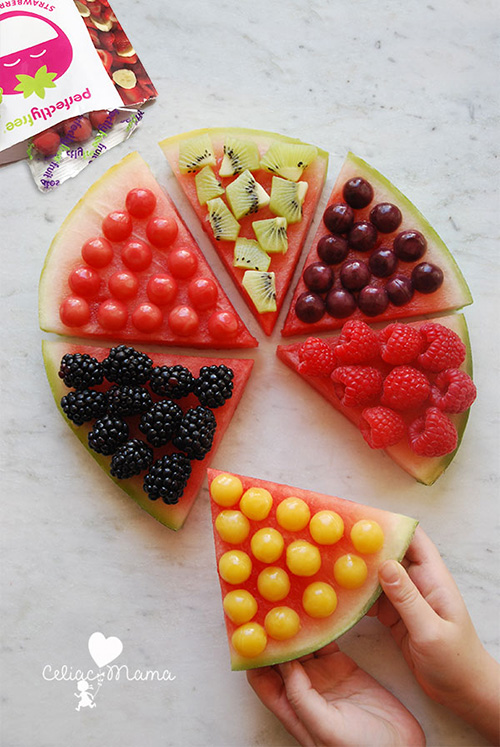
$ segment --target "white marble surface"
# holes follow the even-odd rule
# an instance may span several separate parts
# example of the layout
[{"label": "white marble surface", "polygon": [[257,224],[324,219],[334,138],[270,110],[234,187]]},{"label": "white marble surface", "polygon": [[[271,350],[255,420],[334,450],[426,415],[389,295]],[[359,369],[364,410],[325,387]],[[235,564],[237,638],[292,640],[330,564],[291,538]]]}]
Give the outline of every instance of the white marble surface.
[{"label": "white marble surface", "polygon": [[[332,154],[329,187],[348,148],[370,161],[409,195],[449,244],[470,285],[476,302],[466,310],[474,353],[475,376],[479,392],[460,453],[447,473],[431,488],[418,485],[381,454],[369,452],[353,428],[274,359],[280,328],[254,352],[255,372],[229,432],[213,461],[214,466],[332,493],[417,517],[437,544],[459,584],[481,638],[491,652],[498,655],[498,323],[498,170],[494,160],[498,142],[498,9],[494,0],[438,0],[430,2],[320,0],[229,3],[225,0],[151,0],[147,3],[117,0],[114,6],[160,92],[134,137],[50,195],[37,193],[25,163],[14,164],[0,170],[2,330],[1,334],[2,596],[2,743],[5,747],[176,746],[252,747],[296,744],[254,697],[243,674],[230,672],[213,553],[206,487],[202,490],[186,527],[176,535],[155,522],[110,482],[71,434],[55,409],[42,366],[37,315],[37,279],[51,238],[69,210],[98,176],[130,150],[139,149],[164,185],[168,171],[156,142],[165,136],[200,126],[233,124],[279,131],[319,144]],[[483,739],[422,694],[385,630],[375,620],[365,619],[342,639],[341,647],[397,694],[422,722],[430,745],[483,745]],[[169,682],[104,682],[96,708],[75,712],[75,683],[44,681],[42,667],[91,668],[87,642],[94,630],[119,637],[125,646],[121,659],[131,669],[170,670],[177,679]],[[230,287],[230,295],[255,333],[257,327]]]}]

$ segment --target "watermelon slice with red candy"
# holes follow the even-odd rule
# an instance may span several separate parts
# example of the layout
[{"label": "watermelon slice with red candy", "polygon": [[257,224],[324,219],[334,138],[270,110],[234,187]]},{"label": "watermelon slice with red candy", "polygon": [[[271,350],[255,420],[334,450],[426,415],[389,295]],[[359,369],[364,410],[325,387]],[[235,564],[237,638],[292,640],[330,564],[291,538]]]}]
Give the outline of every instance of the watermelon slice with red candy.
[{"label": "watermelon slice with red candy", "polygon": [[106,172],[88,191],[68,216],[52,242],[41,275],[39,290],[39,310],[40,326],[45,331],[74,336],[203,348],[240,348],[257,346],[257,342],[244,325],[172,203],[157,183],[146,163],[137,153],[132,153]]},{"label": "watermelon slice with red candy", "polygon": [[307,490],[260,479],[209,469],[208,475],[214,533],[215,551],[232,666],[236,670],[272,665],[311,653],[345,633],[369,610],[381,592],[378,580],[378,568],[387,559],[402,560],[418,523],[409,517]]}]

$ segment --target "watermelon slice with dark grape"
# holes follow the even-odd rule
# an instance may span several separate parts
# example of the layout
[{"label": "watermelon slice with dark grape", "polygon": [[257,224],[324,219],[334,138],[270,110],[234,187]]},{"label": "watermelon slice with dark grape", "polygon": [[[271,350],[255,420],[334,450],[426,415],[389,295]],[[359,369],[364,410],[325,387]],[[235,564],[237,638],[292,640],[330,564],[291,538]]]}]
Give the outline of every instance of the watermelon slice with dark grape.
[{"label": "watermelon slice with dark grape", "polygon": [[402,560],[418,522],[409,517],[304,489],[209,468],[208,473],[216,556],[232,669],[239,670],[273,665],[311,653],[344,634],[369,610],[381,592],[378,580],[378,568],[387,559]]},{"label": "watermelon slice with dark grape", "polygon": [[171,201],[157,183],[145,161],[136,153],[132,153],[106,172],[88,191],[68,216],[56,235],[48,252],[41,276],[39,290],[39,308],[40,326],[45,331],[86,338],[117,339],[124,341],[203,348],[241,348],[257,346],[257,342],[244,325]]},{"label": "watermelon slice with dark grape", "polygon": [[389,457],[417,480],[427,485],[433,484],[454,458],[463,436],[471,405],[477,394],[472,379],[472,360],[467,327],[463,314],[455,314],[437,318],[405,323],[392,322],[375,331],[359,319],[345,322],[343,328],[334,336],[323,338],[312,337],[303,342],[277,346],[277,356],[346,417],[358,427],[369,446],[385,450]]},{"label": "watermelon slice with dark grape", "polygon": [[319,148],[279,134],[242,128],[209,128],[186,133],[165,139],[160,145],[176,178],[223,263],[264,332],[269,335],[273,330],[296,266],[325,181],[329,155]]},{"label": "watermelon slice with dark grape", "polygon": [[346,319],[360,319],[374,322],[436,314],[461,308],[472,302],[470,291],[453,257],[437,233],[412,203],[387,179],[359,157],[349,153],[338,176],[298,281],[282,331],[282,335],[311,334],[340,328]]},{"label": "watermelon slice with dark grape", "polygon": [[[176,530],[183,526],[204,479],[207,466],[221,441],[241,398],[251,372],[253,361],[248,359],[198,357],[146,351],[145,355],[152,361],[156,392],[148,373],[146,382],[136,384],[114,366],[111,381],[99,374],[102,362],[110,357],[110,348],[83,345],[75,341],[44,341],[42,345],[44,362],[49,383],[58,408],[69,426],[106,474],[142,508],[167,527]],[[187,484],[177,490],[181,495],[172,495],[172,480],[163,480],[159,495],[152,490],[145,491],[145,479],[157,462],[173,454],[181,455],[176,457]],[[229,390],[208,392],[204,382],[202,394],[196,389],[185,394],[179,389],[185,377],[199,380],[202,368],[224,366],[232,372]],[[201,408],[215,429],[205,446],[208,450],[203,457],[203,451],[194,456],[193,433],[185,428],[186,414]],[[166,402],[169,419],[171,415],[176,428],[170,437],[167,432],[160,439],[158,415],[155,409],[155,419],[150,415],[158,404]],[[108,434],[119,429],[116,419],[125,424],[126,436],[118,446]],[[107,429],[104,439],[102,426],[98,434],[97,422],[108,417],[115,419]],[[89,357],[83,367],[64,357],[78,355]],[[88,370],[97,382],[85,381]],[[93,418],[90,412],[96,402],[98,407]],[[124,477],[129,471],[137,471],[133,476]],[[170,477],[175,466],[168,464]],[[146,453],[148,458],[142,464],[140,460]],[[162,489],[169,492],[164,500]],[[158,375],[163,383],[158,389]],[[105,399],[101,410],[99,398]],[[61,364],[64,358],[67,362],[64,368]],[[79,424],[83,417],[91,418]],[[144,422],[148,425],[148,434],[144,428]],[[80,397],[86,398],[82,407]],[[97,368],[98,376],[91,372]],[[207,400],[208,394],[216,398]],[[167,374],[162,367],[168,367]]]}]

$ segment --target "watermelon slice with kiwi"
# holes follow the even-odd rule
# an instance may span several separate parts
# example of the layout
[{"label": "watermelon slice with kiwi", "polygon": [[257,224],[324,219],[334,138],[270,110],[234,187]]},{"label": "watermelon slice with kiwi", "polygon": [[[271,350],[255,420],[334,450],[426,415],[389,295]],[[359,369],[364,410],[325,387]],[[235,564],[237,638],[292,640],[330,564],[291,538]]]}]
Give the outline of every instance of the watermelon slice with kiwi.
[{"label": "watermelon slice with kiwi", "polygon": [[369,610],[381,592],[378,580],[378,568],[387,559],[402,560],[418,523],[412,518],[304,489],[209,468],[208,474],[214,533],[215,551],[230,651],[232,669],[239,670],[273,665],[311,653],[345,633]]},{"label": "watermelon slice with kiwi", "polygon": [[432,319],[403,323],[390,323],[376,331],[360,320],[348,321],[337,335],[324,338],[309,338],[304,342],[277,346],[277,357],[300,376],[335,408],[359,428],[369,446],[382,449],[403,469],[421,483],[432,485],[453,460],[463,437],[471,405],[477,393],[472,380],[472,360],[466,320],[461,313]]},{"label": "watermelon slice with kiwi", "polygon": [[273,330],[296,266],[325,181],[329,154],[315,146],[276,133],[240,128],[209,128],[189,132],[162,140],[160,145],[175,176],[218,254],[252,312],[267,335]]},{"label": "watermelon slice with kiwi", "polygon": [[[59,372],[63,372],[61,362],[64,356],[78,354],[90,357],[91,367],[95,370],[110,354],[110,348],[85,345],[71,341],[53,341],[43,340],[42,345],[44,362],[49,383],[58,408],[69,426],[106,474],[142,508],[161,523],[174,530],[182,528],[205,477],[207,466],[221,441],[241,398],[252,369],[253,361],[248,359],[214,358],[176,355],[168,353],[146,352],[154,369],[166,384],[167,390],[153,390],[153,378],[138,386],[133,382],[123,383],[115,369],[111,378],[120,379],[120,384],[110,382],[106,377],[99,383],[87,387],[78,371],[83,369],[78,363],[70,374],[73,379],[62,379]],[[173,366],[187,369],[194,379],[199,379],[202,368],[224,366],[232,371],[230,390],[217,394],[218,402],[207,403],[199,393],[179,391],[179,382],[186,372],[172,371]],[[117,458],[118,446],[112,444],[113,455],[99,445],[100,452],[89,446],[89,432],[97,433],[96,420],[110,416],[124,422],[127,430],[126,444],[136,439],[147,445],[134,454],[122,450]],[[179,488],[180,495],[173,495],[169,481],[162,481],[163,474],[156,473],[158,491],[144,491],[145,476],[153,469],[156,462],[172,454],[186,454],[179,463],[187,482],[184,488]],[[204,447],[207,453],[194,455],[193,444],[186,441],[190,432],[176,417],[182,410],[183,416],[199,407],[209,411],[209,424],[215,424],[215,431]],[[158,421],[148,417],[148,409],[169,400],[167,408],[176,423],[174,435],[164,444],[158,444]],[[104,400],[103,410],[97,416],[78,425],[81,417],[90,417],[75,396],[85,398],[88,408],[91,396],[94,401],[98,392]],[[156,433],[152,435],[142,430],[140,409],[146,414],[146,419]],[[146,403],[132,408],[136,413],[129,416],[131,396],[136,403],[143,397]],[[105,434],[102,428],[99,433],[100,444],[105,443],[110,430],[109,425]],[[133,459],[141,470],[132,476],[124,477],[128,470],[134,471]],[[181,431],[184,427],[183,443],[172,443]],[[140,460],[150,447],[152,452],[141,466]],[[134,394],[123,390],[128,386],[136,389]],[[171,492],[163,498],[162,485]],[[114,422],[111,427],[116,430],[120,427]],[[123,352],[115,360],[123,360]],[[75,365],[68,362],[66,369]],[[115,475],[109,474],[113,466]],[[169,367],[167,374],[162,367]],[[97,437],[91,442],[96,446]]]},{"label": "watermelon slice with kiwi", "polygon": [[73,336],[203,348],[239,348],[256,346],[257,342],[242,322],[171,201],[159,186],[146,163],[138,153],[132,153],[107,171],[88,191],[68,216],[56,235],[48,252],[40,279],[39,294],[39,315],[41,328],[46,331]]},{"label": "watermelon slice with kiwi", "polygon": [[361,158],[349,152],[331,194],[294,293],[282,332],[284,336],[315,333],[340,328],[346,319],[360,319],[374,322],[436,314],[461,308],[472,302],[470,291],[455,261],[442,240],[414,205],[387,179]]}]

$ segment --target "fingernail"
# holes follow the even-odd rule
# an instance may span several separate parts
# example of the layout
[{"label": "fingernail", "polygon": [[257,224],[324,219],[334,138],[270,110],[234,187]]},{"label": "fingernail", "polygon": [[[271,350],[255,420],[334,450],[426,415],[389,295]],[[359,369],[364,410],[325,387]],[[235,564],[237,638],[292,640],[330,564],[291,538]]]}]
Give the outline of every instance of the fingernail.
[{"label": "fingernail", "polygon": [[393,584],[398,582],[400,577],[399,568],[399,563],[394,560],[388,560],[383,563],[379,569],[379,578],[383,581],[388,584]]}]

